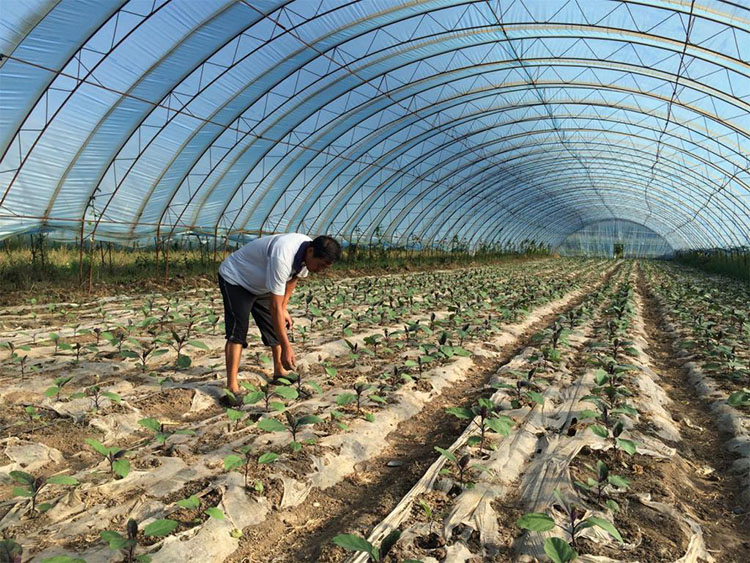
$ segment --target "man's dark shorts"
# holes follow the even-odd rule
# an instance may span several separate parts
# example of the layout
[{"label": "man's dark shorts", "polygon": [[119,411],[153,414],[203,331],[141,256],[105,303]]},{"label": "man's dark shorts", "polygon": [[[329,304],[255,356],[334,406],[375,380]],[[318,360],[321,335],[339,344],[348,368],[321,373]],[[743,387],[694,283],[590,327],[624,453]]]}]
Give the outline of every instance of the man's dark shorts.
[{"label": "man's dark shorts", "polygon": [[231,342],[242,344],[243,348],[248,347],[247,336],[249,325],[249,318],[251,313],[260,331],[263,343],[267,346],[274,346],[279,344],[272,322],[270,311],[270,294],[259,296],[251,293],[242,287],[229,283],[219,274],[219,286],[222,294],[224,306],[226,339]]}]

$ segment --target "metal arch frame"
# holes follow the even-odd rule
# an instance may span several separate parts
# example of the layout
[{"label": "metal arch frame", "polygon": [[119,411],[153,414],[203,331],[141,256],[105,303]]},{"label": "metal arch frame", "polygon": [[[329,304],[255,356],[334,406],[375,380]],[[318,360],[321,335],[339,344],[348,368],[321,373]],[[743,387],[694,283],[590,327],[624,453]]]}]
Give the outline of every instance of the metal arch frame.
[{"label": "metal arch frame", "polygon": [[[628,108],[629,111],[631,111],[639,113],[660,119],[662,119],[661,117],[657,116],[653,115],[655,114],[646,113],[642,110],[639,108]],[[698,131],[691,129],[687,126],[682,124],[678,124],[680,127],[686,130],[695,131],[703,135],[704,136],[708,137],[708,135],[704,135]],[[622,106],[604,106],[604,104],[596,104],[590,103],[585,105],[600,105],[604,107],[619,107],[619,109],[622,109]],[[564,86],[572,88],[580,87],[584,87],[585,86],[569,85],[565,84],[567,85]],[[692,111],[700,115],[706,116],[696,110],[693,110],[693,108],[688,108]],[[723,160],[726,160],[725,156],[720,155],[716,155]],[[570,103],[576,104],[574,103],[578,103],[580,104],[583,103],[575,100],[574,100]],[[351,189],[352,193],[358,189],[353,187]],[[731,152],[737,152],[730,148],[727,149]],[[633,94],[636,92],[630,91],[628,91],[629,93]],[[492,96],[496,95],[496,91],[495,93],[489,95]],[[347,204],[345,202],[344,204],[339,207],[342,207]],[[595,119],[601,120],[603,120],[602,119],[598,117]],[[456,106],[460,105],[460,101],[459,103],[455,104]],[[380,159],[383,159],[385,155],[380,157]],[[378,143],[383,142],[382,140],[379,140]],[[717,123],[721,123],[720,121],[716,120]],[[404,125],[404,127],[408,127],[408,123],[407,125]],[[393,152],[393,149],[392,149],[389,154]],[[711,119],[710,115],[707,119]],[[300,215],[298,211],[296,215]],[[328,215],[329,215],[333,214],[329,212]],[[692,141],[687,141],[692,143],[694,144]],[[516,107],[521,107],[519,106],[513,106]],[[638,125],[640,126],[638,127],[644,127],[642,126]],[[319,195],[321,194],[317,194],[315,195]],[[452,107],[454,106],[449,106]]]},{"label": "metal arch frame", "polygon": [[[372,194],[369,199],[364,201],[361,205],[363,207],[369,203],[371,202],[369,201],[375,197]],[[684,154],[684,149],[680,147],[674,147],[673,145],[672,149],[673,148],[679,152],[683,152]],[[357,213],[361,213],[361,209],[353,213],[350,217],[350,222],[352,217],[356,217]],[[596,121],[601,122],[607,120],[597,116]],[[642,129],[651,129],[644,125],[636,125]],[[618,123],[622,123],[622,121],[616,121],[612,120],[613,122]],[[675,137],[683,141],[686,140],[680,137]],[[690,140],[686,141],[692,144],[695,144]],[[583,117],[577,116],[578,119],[584,119]],[[725,159],[719,155],[716,155],[723,160]],[[687,127],[683,126],[683,129],[689,130]],[[478,133],[482,131],[472,132],[472,134]],[[579,103],[581,102],[574,101],[573,103]],[[603,132],[610,132],[608,129]],[[618,133],[616,130],[612,132]],[[707,148],[706,151],[711,152]],[[670,135],[674,137],[673,133]],[[588,105],[594,105],[589,103]],[[729,173],[727,172],[725,175]],[[382,190],[385,191],[385,189]],[[632,110],[635,111],[637,110]]]},{"label": "metal arch frame", "polygon": [[[0,199],[0,207],[4,203],[18,175],[46,130],[71,97],[78,89],[93,73],[112,51],[110,50],[71,90],[54,114],[47,119],[41,131],[24,156]],[[61,70],[55,73],[51,73],[51,78],[41,90],[40,94],[32,105],[25,118],[10,139],[7,145],[0,156],[0,162],[3,162],[11,147],[24,129],[24,126],[49,90],[50,86],[60,75]],[[66,60],[60,69],[63,69],[80,54],[88,43],[121,9],[130,0],[120,0],[123,4],[112,11],[108,17],[84,40],[74,54]],[[117,46],[124,41],[148,19],[149,15],[119,40]],[[172,0],[166,0],[153,13],[160,10]],[[52,206],[51,200],[47,208]]]},{"label": "metal arch frame", "polygon": [[613,221],[609,220],[599,221],[594,221],[586,225],[580,230],[572,232],[555,247],[559,249],[565,245],[570,238],[582,232],[592,226],[611,223],[611,222],[618,223],[626,223],[630,226],[634,226],[644,230],[649,234],[657,238],[663,246],[668,248],[670,251],[674,252],[675,248],[663,237],[641,222],[630,219],[618,218]]},{"label": "metal arch frame", "polygon": [[[53,208],[58,194],[62,188],[68,175],[75,166],[82,153],[88,148],[89,144],[101,127],[105,126],[109,116],[122,107],[123,101],[131,97],[130,92],[139,87],[152,71],[157,70],[174,52],[199,33],[203,28],[221,17],[230,10],[234,8],[236,4],[228,2],[212,13],[183,36],[157,59],[151,65],[105,113],[99,120],[96,126],[91,129],[86,139],[80,146],[74,157],[68,162],[67,166],[50,198],[46,214]],[[123,135],[123,140],[118,147],[113,147],[111,152],[114,156],[109,159],[109,163],[101,168],[102,172],[98,176],[98,180],[92,184],[92,188],[83,202],[87,202],[96,192],[107,173],[117,160],[118,156],[146,119],[153,114],[157,108],[153,108],[149,111],[143,111],[143,116],[138,123],[134,123],[127,135]],[[117,192],[115,188],[100,214],[99,218],[95,220],[91,234],[92,238],[97,230],[109,204]],[[192,74],[195,69],[205,64],[205,60],[191,68],[183,71],[183,77],[178,81],[179,85]],[[135,158],[122,178],[121,184],[135,165]],[[80,222],[85,222],[87,206],[83,205]],[[163,99],[171,95],[175,91],[176,86],[158,98]],[[214,53],[227,44],[223,43]]]},{"label": "metal arch frame", "polygon": [[[518,208],[527,209],[537,202],[542,202],[548,210],[552,202],[529,197],[518,197],[524,190],[522,186],[513,186],[503,191],[491,190],[492,199],[484,198],[472,205],[468,210],[462,209],[465,213],[450,227],[449,232],[463,232],[471,238],[478,238],[477,229],[482,229],[483,224],[486,228],[485,217],[496,211],[497,205],[493,206],[487,202],[493,202],[502,198],[513,199],[518,202]],[[587,191],[579,180],[581,174],[577,174],[569,186],[568,194]],[[413,234],[417,227],[425,222],[414,222],[401,231],[404,236]],[[664,198],[664,204],[659,207],[666,211],[673,212],[675,208],[670,198]],[[639,192],[634,189],[621,188],[622,193],[632,196],[637,196]],[[601,185],[607,187],[602,190],[611,193],[611,182],[603,181]],[[669,226],[672,222],[670,220],[671,214],[661,217],[663,223]],[[434,232],[431,238],[436,239],[439,232]],[[486,192],[495,186],[483,187]],[[430,238],[419,233],[419,238]],[[570,203],[570,194],[564,203]],[[471,212],[479,208],[476,214]],[[545,170],[544,177],[548,175]],[[579,201],[575,197],[574,202]],[[635,201],[637,197],[632,197]],[[663,201],[660,196],[659,201]],[[583,221],[582,225],[587,222]]]},{"label": "metal arch frame", "polygon": [[[516,242],[524,239],[535,239],[540,238],[544,231],[537,229],[527,229],[526,225],[512,226],[510,231],[503,231],[504,225],[498,221],[485,225],[484,232],[490,231],[490,235],[479,234],[486,240],[495,240],[501,231],[508,241]],[[539,213],[541,208],[544,208],[544,202],[537,201],[530,207],[531,213]],[[564,216],[557,219],[553,219],[551,225],[566,225],[566,220]],[[563,229],[560,236],[560,240],[575,229]],[[698,241],[707,240],[703,235],[697,232],[693,239]],[[577,201],[585,202],[589,201],[589,198],[581,198]],[[602,218],[607,221],[607,216]],[[662,222],[661,216],[658,221]],[[688,240],[683,237],[683,240]],[[550,239],[551,242],[555,239]]]},{"label": "metal arch frame", "polygon": [[[431,206],[424,209],[417,215],[410,226],[415,226],[422,223],[431,224],[435,221],[456,202],[449,203],[434,211],[431,218],[426,218],[433,206],[437,208],[441,201],[451,195],[447,191],[431,202]],[[505,162],[519,158],[526,158],[529,154],[528,152],[518,154],[518,152],[531,147],[534,148],[547,145],[555,145],[551,142],[517,145],[504,150],[494,154],[505,152],[514,152],[514,157],[505,160]],[[738,217],[732,209],[727,209],[722,205],[718,205],[718,211],[715,222],[723,223],[726,216],[733,217],[737,224],[741,222],[740,217]],[[469,197],[469,200],[483,196],[484,188],[477,193],[472,193],[478,188],[472,186],[458,194],[457,198]],[[705,191],[701,189],[699,185],[689,181],[692,191],[696,191],[706,198],[710,198],[718,192],[716,191]],[[516,137],[521,138],[539,135],[547,135],[549,130],[535,130],[537,131],[518,134]],[[683,177],[678,174],[673,175],[668,173],[663,167],[658,174],[663,177],[665,181],[673,177]],[[631,171],[638,170],[637,159],[626,161],[631,165],[623,168],[625,168]],[[626,151],[624,149],[619,152],[627,152],[630,157],[635,153],[641,153],[645,151],[634,148],[628,147]],[[673,191],[659,189],[657,193],[668,195],[675,195]],[[461,208],[457,207],[444,219],[449,222],[452,216]],[[666,168],[674,168],[681,169],[685,166],[681,164],[677,165],[667,165]],[[491,146],[504,140],[487,142],[484,146]],[[600,141],[595,144],[605,147],[613,146]],[[704,177],[706,184],[717,184],[714,181]],[[742,202],[732,201],[732,204],[743,208]],[[448,230],[453,230],[459,221],[458,220],[450,226]],[[419,236],[424,239],[428,234],[424,231]],[[489,166],[480,171],[492,169],[492,166]],[[576,141],[576,144],[581,144],[586,141]],[[701,161],[700,157],[692,157],[696,160]],[[614,157],[601,157],[606,160]],[[570,129],[570,131],[576,132],[582,130],[576,130]],[[621,132],[615,132],[619,135],[623,135]],[[438,233],[434,233],[431,238],[433,238]],[[677,194],[683,193],[678,189]],[[481,179],[477,184],[483,183]],[[614,169],[621,169],[622,167],[617,167]],[[666,145],[673,149],[671,145]],[[462,203],[464,206],[467,202]],[[689,194],[693,192],[686,192]]]},{"label": "metal arch frame", "polygon": [[[490,203],[484,201],[485,209],[473,217],[466,213],[464,217],[469,217],[469,227],[463,226],[455,232],[465,231],[473,239],[478,239],[481,235],[481,231],[489,229],[491,225],[485,224],[482,228],[481,221],[498,207],[492,205],[496,198],[501,198],[503,194],[498,193]],[[667,214],[659,215],[658,222],[668,228],[673,225],[672,217],[676,216],[675,211],[677,203],[672,200],[659,198],[654,200],[658,203],[657,207]],[[640,201],[637,196],[642,194],[636,189],[625,190],[620,182],[612,188],[611,182],[601,181],[604,191],[628,195],[628,200],[632,202]],[[578,181],[578,187],[570,190],[583,195],[569,198],[568,203],[576,204],[587,201],[585,196],[586,188]],[[549,203],[542,200],[533,199],[523,203],[527,209],[536,209],[539,205],[549,210]],[[708,232],[703,229],[694,233],[698,239],[704,239],[709,240]],[[715,237],[715,230],[711,230],[711,235],[718,239],[722,237]],[[612,204],[617,207],[621,207],[616,200]],[[478,231],[474,230],[479,223]],[[589,208],[594,206],[589,204]]]},{"label": "metal arch frame", "polygon": [[[231,202],[234,198],[234,197],[244,181],[244,179],[239,183],[237,188],[235,188],[234,193],[233,191],[228,199]],[[219,220],[218,220],[217,225],[218,227],[218,222],[220,222],[223,214],[223,211],[219,216]],[[716,121],[721,123],[725,123],[719,118],[717,118]],[[263,223],[267,220],[269,213],[262,221]],[[363,82],[368,82],[373,79],[371,78],[370,78],[366,80],[363,80]],[[195,214],[197,215],[195,216],[199,215],[200,211],[201,210],[196,210]],[[225,211],[229,204],[227,203],[224,207],[224,209]],[[253,192],[250,197],[254,196],[256,194]],[[245,222],[246,223],[248,219],[249,220],[250,214],[248,214],[248,218]],[[272,209],[275,204],[272,204],[271,209]],[[266,192],[270,191],[269,190],[267,187]],[[710,61],[708,62],[716,62],[714,61],[708,60]],[[602,28],[605,29],[612,29],[610,28]],[[234,224],[236,221],[236,217],[235,220],[233,223]],[[633,43],[633,41],[630,41],[630,43]],[[706,51],[704,48],[702,51]],[[279,192],[282,194],[283,196],[283,192]],[[230,225],[230,231],[231,229],[233,225],[231,227]],[[645,93],[641,92],[639,92],[643,94]],[[262,198],[257,198],[260,199],[264,199]],[[665,38],[660,38],[663,39]],[[244,149],[247,150],[249,149]],[[249,171],[248,174],[249,176]]]},{"label": "metal arch frame", "polygon": [[[727,125],[731,127],[728,123],[724,121],[718,116],[715,118],[710,118],[711,120],[723,125]],[[642,95],[647,95],[646,93],[639,89],[638,93]],[[245,225],[251,217],[248,213],[248,219],[245,220]],[[598,68],[594,65],[590,65],[589,68]],[[283,197],[283,192],[281,192],[280,197]],[[264,220],[265,221],[270,213],[269,213]],[[273,207],[275,204],[271,206],[273,210]],[[691,108],[691,110],[696,111]],[[699,111],[695,113],[700,113]],[[637,67],[640,68],[642,67]]]}]

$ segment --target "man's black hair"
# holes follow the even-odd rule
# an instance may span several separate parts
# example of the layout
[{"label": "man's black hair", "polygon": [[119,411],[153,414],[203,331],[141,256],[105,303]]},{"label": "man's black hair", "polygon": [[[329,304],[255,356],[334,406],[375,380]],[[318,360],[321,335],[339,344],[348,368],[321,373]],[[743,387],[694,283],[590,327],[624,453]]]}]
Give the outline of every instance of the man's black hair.
[{"label": "man's black hair", "polygon": [[317,258],[323,259],[332,263],[339,260],[342,252],[341,245],[333,237],[322,235],[315,238],[311,243],[313,250],[313,256]]}]

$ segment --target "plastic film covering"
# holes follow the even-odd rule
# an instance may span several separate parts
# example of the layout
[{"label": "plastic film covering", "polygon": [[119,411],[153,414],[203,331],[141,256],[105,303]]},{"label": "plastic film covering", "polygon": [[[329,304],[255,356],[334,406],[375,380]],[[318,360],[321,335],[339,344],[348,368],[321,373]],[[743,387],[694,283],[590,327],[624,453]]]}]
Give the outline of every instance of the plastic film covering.
[{"label": "plastic film covering", "polygon": [[313,0],[30,0],[2,3],[0,81],[0,237],[37,231],[118,241],[163,240],[186,233],[229,238],[290,231],[333,234],[357,241],[424,245],[459,240],[472,246],[533,241],[556,247],[587,227],[617,221],[638,225],[671,249],[750,245],[750,5],[744,2],[712,0],[491,0],[487,1]]}]

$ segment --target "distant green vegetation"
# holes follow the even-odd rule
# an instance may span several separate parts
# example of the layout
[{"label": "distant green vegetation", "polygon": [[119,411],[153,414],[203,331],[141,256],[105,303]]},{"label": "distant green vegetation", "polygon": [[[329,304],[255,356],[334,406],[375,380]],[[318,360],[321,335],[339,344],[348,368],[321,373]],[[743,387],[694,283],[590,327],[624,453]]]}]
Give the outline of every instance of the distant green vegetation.
[{"label": "distant green vegetation", "polygon": [[[219,244],[214,248],[213,238],[187,236],[159,246],[126,246],[107,241],[65,242],[54,241],[42,234],[13,237],[0,242],[0,293],[5,295],[3,302],[14,301],[9,292],[36,292],[40,301],[45,299],[44,290],[58,291],[57,298],[66,298],[72,292],[88,292],[98,288],[129,284],[176,286],[181,288],[214,280],[221,260],[242,243]],[[511,245],[478,246],[470,251],[465,243],[455,239],[442,248],[422,247],[419,241],[414,241],[410,247],[397,247],[378,244],[358,244],[344,240],[343,258],[333,267],[333,275],[358,273],[365,274],[386,271],[392,272],[484,264],[528,257],[549,255],[549,249],[532,241]]]},{"label": "distant green vegetation", "polygon": [[740,248],[685,251],[678,252],[675,256],[675,260],[680,263],[701,269],[708,272],[721,274],[750,282],[750,248],[746,247],[738,247]]}]

